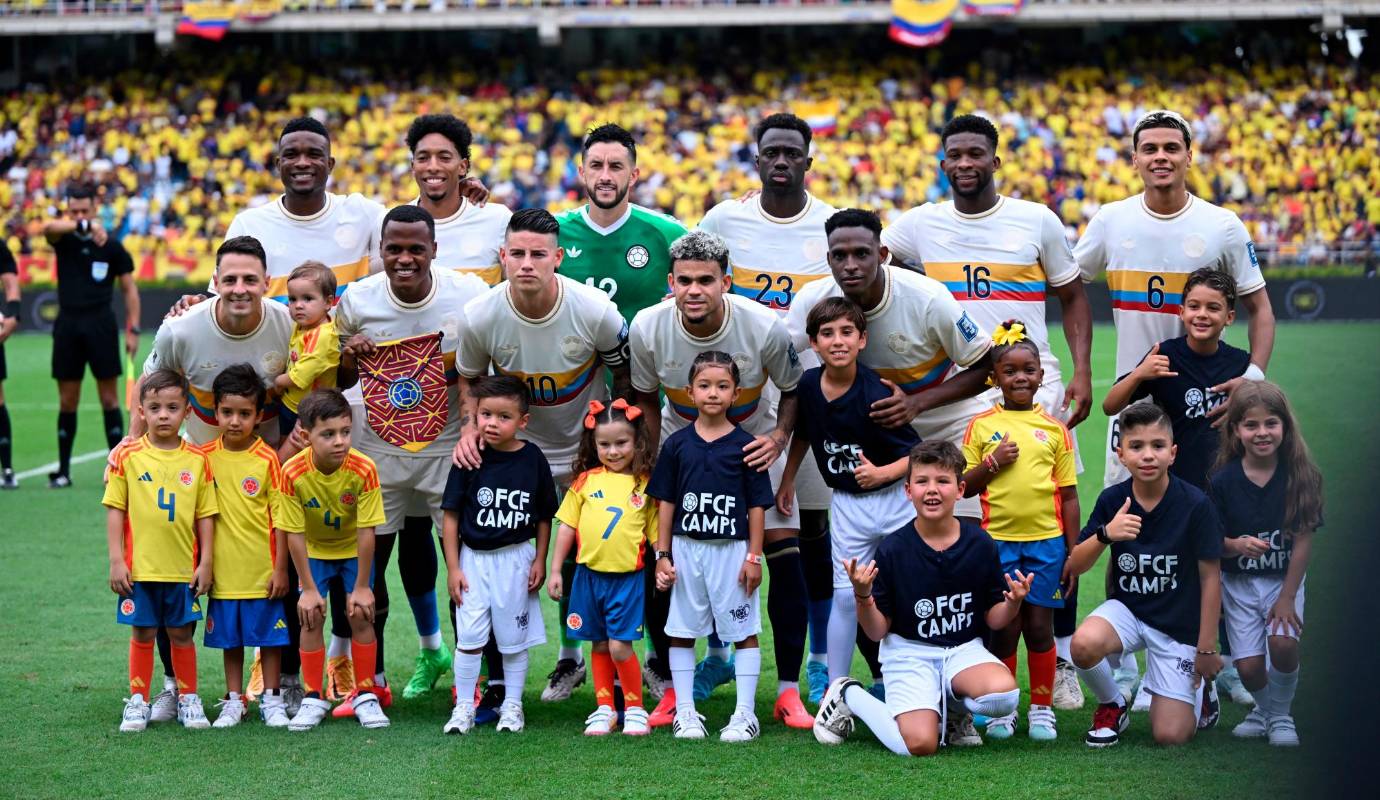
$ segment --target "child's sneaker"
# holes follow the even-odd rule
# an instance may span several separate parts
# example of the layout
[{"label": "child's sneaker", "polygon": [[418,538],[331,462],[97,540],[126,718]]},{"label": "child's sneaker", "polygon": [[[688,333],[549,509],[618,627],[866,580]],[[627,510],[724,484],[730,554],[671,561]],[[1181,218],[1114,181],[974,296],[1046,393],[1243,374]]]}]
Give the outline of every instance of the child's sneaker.
[{"label": "child's sneaker", "polygon": [[808,661],[806,669],[809,702],[817,705],[821,703],[830,683],[828,677],[828,668],[826,662],[814,661]]},{"label": "child's sneaker", "polygon": [[616,725],[616,713],[611,705],[600,705],[587,717],[584,735],[589,736],[603,736],[612,733]]},{"label": "child's sneaker", "polygon": [[450,671],[452,667],[452,659],[449,651],[443,648],[433,649],[421,648],[416,656],[413,674],[401,693],[404,700],[411,700],[423,696],[431,690],[440,676]]},{"label": "child's sneaker", "polygon": [[1048,706],[1030,705],[1028,712],[1028,732],[1031,739],[1035,741],[1053,741],[1057,739],[1057,726],[1056,717],[1052,708]]},{"label": "child's sneaker", "polygon": [[525,717],[522,703],[514,701],[505,701],[500,708],[498,721],[496,729],[499,732],[508,732],[517,733],[522,731],[525,726]]},{"label": "child's sneaker", "polygon": [[1241,723],[1235,726],[1232,731],[1233,736],[1239,738],[1262,738],[1266,736],[1268,731],[1268,717],[1258,706],[1250,711]]},{"label": "child's sneaker", "polygon": [[234,727],[242,721],[245,711],[245,704],[242,698],[235,696],[218,701],[217,706],[219,710],[218,715],[212,727],[219,729]]},{"label": "child's sneaker", "polygon": [[19,484],[13,469],[4,469],[2,478],[0,476],[0,489],[7,490],[13,490],[19,488]]},{"label": "child's sneaker", "polygon": [[655,658],[651,656],[642,665],[642,674],[645,694],[658,701],[662,699],[670,686],[669,680],[663,679],[653,666]]},{"label": "child's sneaker", "polygon": [[1068,710],[1081,709],[1085,703],[1085,698],[1075,669],[1071,662],[1057,657],[1055,681],[1053,689],[1053,705],[1055,709]]},{"label": "child's sneaker", "polygon": [[814,724],[814,719],[806,710],[800,698],[798,689],[792,688],[780,694],[776,701],[773,712],[773,717],[782,721],[787,727],[804,730],[810,730]]},{"label": "child's sneaker", "polygon": [[1101,704],[1096,708],[1091,726],[1085,737],[1085,742],[1089,747],[1102,748],[1113,746],[1119,742],[1120,734],[1129,727],[1130,719],[1126,705],[1114,703]]},{"label": "child's sneaker", "polygon": [[734,679],[735,675],[735,662],[732,655],[726,660],[714,655],[710,655],[696,665],[694,677],[692,698],[697,702],[706,700],[717,686],[722,685]]},{"label": "child's sneaker", "polygon": [[584,663],[571,659],[560,659],[552,672],[548,674],[548,685],[542,690],[541,698],[542,702],[556,702],[565,700],[570,697],[574,689],[585,682],[587,671]]},{"label": "child's sneaker", "polygon": [[456,734],[460,735],[467,734],[474,728],[475,709],[471,701],[463,703],[457,703],[453,709],[451,717],[443,727],[443,734]]},{"label": "child's sneaker", "polygon": [[260,696],[259,705],[259,715],[267,728],[280,728],[287,727],[290,722],[290,718],[286,710],[286,706],[281,694],[266,692]]},{"label": "child's sneaker", "polygon": [[177,719],[177,693],[175,680],[165,676],[164,681],[164,689],[150,701],[150,722],[168,722]]},{"label": "child's sneaker", "polygon": [[1270,718],[1268,724],[1268,743],[1273,746],[1280,747],[1296,747],[1300,745],[1300,741],[1293,717],[1285,715]]},{"label": "child's sneaker", "polygon": [[177,719],[186,729],[206,729],[210,727],[210,723],[205,715],[201,700],[196,694],[182,694],[178,696],[177,707]]},{"label": "child's sneaker", "polygon": [[353,707],[354,716],[363,728],[370,729],[383,728],[390,726],[390,720],[384,713],[381,707],[379,699],[371,692],[358,693],[354,698]]},{"label": "child's sneaker", "polygon": [[327,717],[331,709],[330,703],[324,699],[307,697],[302,700],[298,713],[292,716],[288,727],[290,731],[298,732],[311,730]]},{"label": "child's sneaker", "polygon": [[674,722],[676,707],[676,695],[674,689],[669,687],[649,717],[649,726],[655,728],[670,725]]},{"label": "child's sneaker", "polygon": [[961,747],[981,746],[984,742],[976,729],[972,714],[965,712],[955,713],[951,711],[947,716],[944,742],[946,746]]},{"label": "child's sneaker", "polygon": [[985,728],[986,737],[998,740],[1009,739],[1014,735],[1018,718],[1018,711],[1012,711],[1009,715],[990,717]]},{"label": "child's sneaker", "polygon": [[305,698],[305,691],[300,682],[300,678],[295,675],[282,675],[280,682],[280,690],[284,703],[284,709],[289,718],[295,718],[298,713]]},{"label": "child's sneaker", "polygon": [[[334,718],[347,718],[355,716],[354,703],[359,693],[358,689],[349,695],[330,712]],[[391,707],[392,701],[391,688],[385,685],[377,685],[370,690],[382,708]]]},{"label": "child's sneaker", "polygon": [[325,699],[333,701],[340,701],[349,697],[354,691],[355,687],[353,663],[350,655],[340,655],[328,658],[326,670],[326,686]]},{"label": "child's sneaker", "polygon": [[707,732],[703,723],[705,717],[697,712],[693,712],[689,714],[676,714],[673,724],[673,737],[679,739],[691,739],[698,740],[707,738]]},{"label": "child's sneaker", "polygon": [[499,711],[506,697],[506,690],[503,682],[489,682],[482,694],[477,691],[475,709],[475,725],[485,725],[497,722],[499,718]]},{"label": "child's sneaker", "polygon": [[644,707],[630,707],[625,710],[622,734],[633,736],[643,736],[650,733],[649,717]]},{"label": "child's sneaker", "polygon": [[1200,714],[1197,726],[1198,730],[1206,730],[1216,727],[1220,717],[1220,702],[1215,681],[1205,681],[1203,688],[1203,696],[1200,710]]},{"label": "child's sneaker", "polygon": [[735,711],[728,723],[721,731],[720,742],[746,742],[756,739],[760,734],[760,724],[756,716],[751,712]]},{"label": "child's sneaker", "polygon": [[813,724],[813,732],[816,740],[822,744],[831,745],[841,745],[853,731],[855,724],[851,710],[844,699],[844,692],[850,686],[857,686],[861,689],[861,684],[850,677],[842,677],[830,684],[823,696]]},{"label": "child's sneaker", "polygon": [[141,694],[136,694],[126,700],[121,723],[118,729],[122,732],[140,732],[146,729],[150,714],[150,707]]}]

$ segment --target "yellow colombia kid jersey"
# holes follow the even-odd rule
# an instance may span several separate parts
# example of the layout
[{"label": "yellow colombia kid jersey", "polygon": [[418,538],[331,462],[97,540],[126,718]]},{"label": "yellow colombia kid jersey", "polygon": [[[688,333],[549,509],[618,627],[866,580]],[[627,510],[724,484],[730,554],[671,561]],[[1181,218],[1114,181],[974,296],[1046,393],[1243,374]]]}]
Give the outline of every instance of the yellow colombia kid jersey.
[{"label": "yellow colombia kid jersey", "polygon": [[164,582],[191,582],[196,564],[195,521],[219,513],[211,470],[205,456],[191,444],[181,441],[176,449],[166,450],[155,447],[145,436],[116,450],[108,474],[102,505],[126,511],[125,556],[133,581]]},{"label": "yellow colombia kid jersey", "polygon": [[303,330],[299,325],[294,325],[290,341],[288,362],[286,372],[294,384],[281,398],[290,411],[296,412],[299,403],[310,391],[320,388],[334,388],[337,384],[336,378],[340,357],[340,345],[334,322],[328,317],[313,329]]},{"label": "yellow colombia kid jersey", "polygon": [[357,557],[357,529],[363,527],[377,527],[385,522],[376,466],[372,460],[352,448],[339,468],[331,474],[320,473],[313,462],[311,449],[307,448],[289,459],[282,467],[283,487],[275,517],[276,526],[288,533],[305,533],[308,557],[319,559],[344,559]]},{"label": "yellow colombia kid jersey", "polygon": [[982,525],[994,539],[1010,541],[1034,541],[1063,536],[1060,487],[1077,485],[1072,436],[1064,425],[1044,412],[1038,403],[1029,411],[1010,411],[998,404],[975,417],[967,426],[962,449],[969,470],[995,450],[1007,433],[1020,450],[1016,461],[1002,468],[981,495]]},{"label": "yellow colombia kid jersey", "polygon": [[214,581],[210,597],[217,599],[258,599],[267,597],[267,587],[277,553],[273,530],[272,505],[281,489],[282,479],[278,457],[275,451],[259,437],[245,450],[236,451],[225,448],[222,437],[201,447],[214,476],[219,515],[213,542]]},{"label": "yellow colombia kid jersey", "polygon": [[576,529],[577,562],[599,572],[622,573],[639,570],[643,567],[642,542],[656,543],[658,517],[657,502],[646,494],[647,478],[611,472],[601,467],[586,471],[576,478],[557,512],[557,520]]}]

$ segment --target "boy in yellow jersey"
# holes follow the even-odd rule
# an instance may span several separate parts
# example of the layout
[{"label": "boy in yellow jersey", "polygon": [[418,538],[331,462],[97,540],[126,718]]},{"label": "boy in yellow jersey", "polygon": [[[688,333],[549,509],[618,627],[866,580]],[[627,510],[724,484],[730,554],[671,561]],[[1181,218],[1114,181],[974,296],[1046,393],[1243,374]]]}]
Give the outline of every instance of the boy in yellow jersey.
[{"label": "boy in yellow jersey", "polygon": [[[1050,741],[1058,737],[1052,704],[1057,662],[1054,638],[1054,611],[1062,607],[1074,584],[1067,560],[1077,542],[1080,517],[1073,443],[1070,431],[1035,400],[1044,378],[1040,349],[1013,319],[997,326],[992,335],[993,382],[1002,394],[1002,401],[974,418],[966,428],[963,449],[966,465],[964,483],[967,496],[981,495],[982,527],[994,538],[1004,573],[1015,574],[1019,571],[1034,578],[1024,607],[1004,628],[992,630],[988,648],[1015,674],[1017,647],[1024,634],[1030,682],[1029,734],[1036,741]],[[1018,713],[1014,710],[990,720],[986,730],[989,738],[1004,739],[1013,736]]]},{"label": "boy in yellow jersey", "polygon": [[337,281],[334,273],[323,262],[306,261],[292,271],[287,281],[289,310],[294,323],[290,344],[287,369],[274,380],[274,388],[281,393],[282,408],[279,413],[279,430],[285,440],[296,425],[298,406],[307,393],[317,388],[332,388],[336,386],[336,373],[340,359],[340,346],[334,323],[329,314],[335,302]]},{"label": "boy in yellow jersey", "polygon": [[323,632],[326,601],[323,592],[349,593],[346,602],[351,631],[351,651],[355,674],[354,714],[364,728],[380,728],[390,725],[373,690],[377,649],[373,630],[374,606],[372,571],[375,529],[385,521],[376,467],[372,460],[351,448],[351,408],[338,389],[320,389],[309,394],[299,406],[299,420],[310,446],[283,464],[283,488],[275,515],[276,525],[288,535],[289,549],[303,584],[298,607],[301,629],[302,680],[308,693],[288,730],[305,731],[316,727],[330,711],[330,704],[321,696],[325,654]]},{"label": "boy in yellow jersey", "polygon": [[119,597],[116,621],[133,627],[129,656],[130,698],[126,701],[120,731],[144,731],[151,715],[147,699],[153,672],[154,639],[160,625],[166,628],[171,639],[172,661],[179,695],[177,719],[187,728],[209,728],[197,691],[196,657],[193,636],[201,611],[197,598],[211,587],[214,520],[218,510],[211,471],[204,455],[179,437],[179,429],[188,411],[189,385],[184,377],[169,370],[155,370],[142,379],[139,403],[148,430],[144,436],[117,449],[108,468],[102,504],[107,507],[107,531],[110,562],[109,586]]},{"label": "boy in yellow jersey", "polygon": [[223,650],[227,693],[213,728],[235,727],[243,718],[247,699],[241,696],[244,685],[244,647],[258,647],[264,685],[259,712],[268,727],[287,727],[289,718],[280,688],[281,648],[290,644],[289,628],[281,599],[288,591],[287,550],[283,533],[274,529],[271,509],[282,486],[278,455],[256,432],[266,401],[266,390],[251,365],[242,363],[225,368],[213,381],[214,408],[221,436],[201,447],[213,472],[220,517],[213,555],[214,583],[206,611],[205,646]]}]

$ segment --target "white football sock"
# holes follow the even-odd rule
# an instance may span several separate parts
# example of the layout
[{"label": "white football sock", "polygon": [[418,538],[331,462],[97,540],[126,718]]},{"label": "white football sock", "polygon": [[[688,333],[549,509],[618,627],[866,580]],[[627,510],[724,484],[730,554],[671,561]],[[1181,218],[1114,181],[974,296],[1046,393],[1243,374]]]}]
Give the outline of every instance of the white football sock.
[{"label": "white football sock", "polygon": [[673,686],[676,696],[676,713],[695,713],[693,694],[694,674],[696,664],[694,651],[693,647],[669,647],[668,654]]},{"label": "white football sock", "polygon": [[860,685],[849,684],[843,693],[843,698],[855,718],[861,720],[881,743],[896,755],[911,756],[892,713],[885,703],[870,694]]},{"label": "white football sock", "polygon": [[761,652],[759,647],[739,648],[735,660],[736,712],[753,714],[755,707],[755,694],[761,668]]},{"label": "white football sock", "polygon": [[1072,662],[1071,651],[1071,645],[1072,635],[1061,637],[1055,637],[1056,657],[1065,661]]},{"label": "white football sock", "polygon": [[562,645],[559,650],[558,656],[558,660],[573,660],[580,664],[584,662],[583,654],[581,646],[566,646]]},{"label": "white football sock", "polygon": [[502,654],[502,661],[504,673],[504,702],[514,702],[521,706],[522,695],[529,663],[529,652],[525,650],[514,654]]},{"label": "white football sock", "polygon": [[438,650],[442,648],[443,642],[440,631],[435,633],[419,637],[420,648],[428,650]]},{"label": "white football sock", "polygon": [[475,690],[482,664],[482,653],[466,653],[456,650],[453,660],[453,670],[455,678],[456,698],[456,705],[466,704],[473,705]]},{"label": "white football sock", "polygon": [[706,658],[711,656],[719,658],[724,661],[726,661],[731,657],[730,647],[726,644],[721,647],[708,647],[706,653]]},{"label": "white football sock", "polygon": [[799,691],[799,681],[778,681],[777,692],[777,696],[779,697],[788,691],[793,689]]},{"label": "white football sock", "polygon": [[1091,690],[1099,703],[1106,703],[1115,702],[1119,704],[1124,704],[1124,700],[1116,684],[1111,666],[1106,658],[1090,668],[1086,669],[1077,667],[1078,674]]},{"label": "white football sock", "polygon": [[857,621],[855,596],[851,586],[846,588],[835,588],[827,629],[827,660],[830,682],[849,675],[856,642]]},{"label": "white football sock", "polygon": [[327,658],[333,658],[350,655],[351,641],[349,637],[342,637],[332,634],[327,649]]},{"label": "white football sock", "polygon": [[808,656],[808,661],[813,662],[822,663],[827,665],[827,653],[817,653],[811,652]]},{"label": "white football sock", "polygon": [[1020,694],[1019,689],[1014,689],[1008,692],[987,694],[976,698],[962,697],[964,707],[971,713],[984,715],[990,717],[1000,717],[1011,713],[1016,710]]},{"label": "white football sock", "polygon": [[1267,671],[1267,689],[1270,705],[1267,710],[1273,716],[1289,716],[1297,686],[1299,674],[1297,670],[1290,672],[1284,672],[1272,666]]}]

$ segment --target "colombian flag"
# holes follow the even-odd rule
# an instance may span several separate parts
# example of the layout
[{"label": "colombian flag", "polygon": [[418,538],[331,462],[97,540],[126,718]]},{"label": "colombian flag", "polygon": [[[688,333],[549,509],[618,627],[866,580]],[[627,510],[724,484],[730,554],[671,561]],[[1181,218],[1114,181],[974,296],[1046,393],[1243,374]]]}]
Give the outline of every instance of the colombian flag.
[{"label": "colombian flag", "polygon": [[836,133],[839,108],[839,102],[836,98],[819,101],[805,101],[794,104],[793,111],[797,116],[806,121],[815,135],[831,135]]},{"label": "colombian flag", "polygon": [[222,40],[238,12],[236,6],[228,3],[214,2],[189,2],[184,4],[183,13],[176,27],[177,34],[198,36],[212,41]]},{"label": "colombian flag", "polygon": [[895,41],[913,47],[925,47],[938,44],[946,38],[952,25],[952,20],[961,0],[892,0],[892,15],[889,37]]},{"label": "colombian flag", "polygon": [[1019,12],[1023,5],[1024,0],[962,0],[965,13],[976,16],[1010,16]]}]

